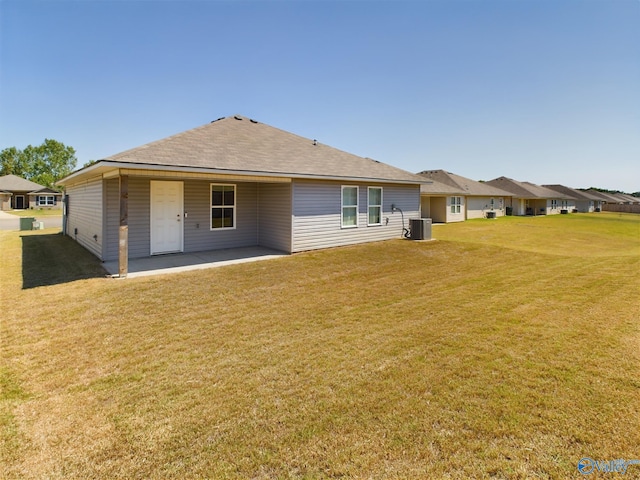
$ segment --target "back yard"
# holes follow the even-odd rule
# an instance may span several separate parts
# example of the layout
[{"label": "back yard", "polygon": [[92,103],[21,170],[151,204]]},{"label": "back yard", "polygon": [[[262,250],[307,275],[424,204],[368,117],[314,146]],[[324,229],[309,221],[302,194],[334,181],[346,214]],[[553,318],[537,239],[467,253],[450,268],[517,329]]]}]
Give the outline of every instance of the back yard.
[{"label": "back yard", "polygon": [[[577,463],[583,457],[604,460],[640,458],[640,216],[603,213],[531,218],[510,217],[434,226],[435,242],[393,241],[300,254],[281,259],[164,276],[117,280],[103,278],[99,263],[72,242],[50,231],[0,232],[2,258],[0,400],[0,478],[382,478],[578,478]],[[640,465],[630,465],[626,477],[640,478]]]}]

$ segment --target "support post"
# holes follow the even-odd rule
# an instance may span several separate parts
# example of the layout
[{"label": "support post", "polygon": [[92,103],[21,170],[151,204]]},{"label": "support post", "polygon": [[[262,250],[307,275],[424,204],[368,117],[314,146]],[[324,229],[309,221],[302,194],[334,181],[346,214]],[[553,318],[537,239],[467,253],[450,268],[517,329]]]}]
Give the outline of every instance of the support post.
[{"label": "support post", "polygon": [[122,278],[126,277],[128,272],[128,175],[120,175],[119,178],[119,215],[120,219],[119,224],[119,276]]}]

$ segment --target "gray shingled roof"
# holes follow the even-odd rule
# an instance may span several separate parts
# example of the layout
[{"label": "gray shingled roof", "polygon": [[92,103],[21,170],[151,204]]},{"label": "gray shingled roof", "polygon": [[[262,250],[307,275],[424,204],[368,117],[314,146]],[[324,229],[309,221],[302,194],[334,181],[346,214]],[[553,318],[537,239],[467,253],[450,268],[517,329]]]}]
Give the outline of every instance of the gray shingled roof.
[{"label": "gray shingled roof", "polygon": [[585,192],[593,196],[594,196],[599,199],[609,203],[618,203],[621,201],[609,194],[595,190],[590,189]]},{"label": "gray shingled roof", "polygon": [[570,198],[566,195],[529,182],[521,182],[505,177],[500,177],[493,180],[485,182],[487,184],[511,193],[515,198],[534,199],[543,199],[548,198],[563,199]]},{"label": "gray shingled roof", "polygon": [[615,197],[620,198],[622,202],[634,204],[640,203],[640,198],[624,193],[619,193],[615,194]]},{"label": "gray shingled roof", "polygon": [[578,200],[600,200],[600,198],[583,191],[578,190],[558,184],[552,185],[543,185],[543,187],[547,188],[552,190],[566,195],[571,198]]},{"label": "gray shingled roof", "polygon": [[238,115],[217,120],[202,126],[108,157],[103,160],[122,163],[210,169],[220,173],[266,174],[297,177],[343,178],[391,181],[416,184],[423,182],[421,178],[409,172],[368,158],[360,157],[244,117]]},{"label": "gray shingled roof", "polygon": [[465,195],[462,189],[456,186],[453,186],[425,177],[420,188],[422,194],[439,195]]},{"label": "gray shingled roof", "polygon": [[449,186],[458,192],[468,196],[511,196],[511,193],[487,184],[486,182],[480,182],[442,170],[426,170],[417,174]]},{"label": "gray shingled roof", "polygon": [[28,193],[31,195],[43,195],[45,194],[50,195],[50,194],[62,196],[63,195],[62,193],[47,187],[42,188]]},{"label": "gray shingled roof", "polygon": [[11,174],[0,177],[0,190],[9,192],[16,191],[25,192],[29,192],[45,188],[45,187],[34,182],[25,179],[15,175]]}]

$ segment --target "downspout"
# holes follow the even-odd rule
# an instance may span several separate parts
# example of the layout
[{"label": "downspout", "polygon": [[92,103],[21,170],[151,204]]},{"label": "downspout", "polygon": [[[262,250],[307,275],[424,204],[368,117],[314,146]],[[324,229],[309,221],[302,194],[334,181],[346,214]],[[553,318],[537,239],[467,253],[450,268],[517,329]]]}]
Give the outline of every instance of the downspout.
[{"label": "downspout", "polygon": [[67,235],[68,225],[68,208],[69,198],[68,193],[67,195],[65,191],[63,198],[63,208],[62,229],[62,233],[65,237]]}]

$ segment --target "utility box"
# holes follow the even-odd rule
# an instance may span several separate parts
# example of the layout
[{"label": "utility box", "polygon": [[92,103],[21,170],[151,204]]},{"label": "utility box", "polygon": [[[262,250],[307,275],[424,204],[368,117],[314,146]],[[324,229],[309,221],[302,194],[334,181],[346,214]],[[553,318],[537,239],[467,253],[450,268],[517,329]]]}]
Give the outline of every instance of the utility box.
[{"label": "utility box", "polygon": [[432,235],[432,218],[421,218],[419,219],[410,219],[411,237],[412,240],[430,240]]},{"label": "utility box", "polygon": [[495,219],[496,217],[496,212],[494,211],[490,211],[486,212],[486,218],[491,219]]},{"label": "utility box", "polygon": [[21,231],[26,230],[33,230],[33,223],[37,220],[33,217],[21,217],[20,220],[20,229]]}]

